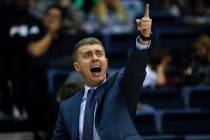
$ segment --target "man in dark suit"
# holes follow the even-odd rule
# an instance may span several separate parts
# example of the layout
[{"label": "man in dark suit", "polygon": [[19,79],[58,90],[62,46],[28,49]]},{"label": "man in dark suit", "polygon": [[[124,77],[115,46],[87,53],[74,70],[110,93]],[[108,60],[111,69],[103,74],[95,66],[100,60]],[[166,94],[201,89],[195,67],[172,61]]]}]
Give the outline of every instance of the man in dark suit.
[{"label": "man in dark suit", "polygon": [[151,42],[150,38],[152,21],[149,17],[149,5],[147,4],[145,8],[145,14],[143,18],[136,20],[138,32],[139,30],[141,36],[137,37],[136,44],[131,53],[127,66],[109,78],[106,76],[108,63],[102,43],[97,38],[86,38],[79,41],[74,48],[73,57],[74,62],[73,65],[76,71],[80,73],[84,80],[84,88],[78,92],[72,97],[62,102],[60,106],[60,110],[57,121],[52,140],[62,140],[66,139],[73,140],[142,140],[134,125],[134,120],[138,98],[138,95],[145,77],[145,68],[147,64],[148,54],[148,49]]}]

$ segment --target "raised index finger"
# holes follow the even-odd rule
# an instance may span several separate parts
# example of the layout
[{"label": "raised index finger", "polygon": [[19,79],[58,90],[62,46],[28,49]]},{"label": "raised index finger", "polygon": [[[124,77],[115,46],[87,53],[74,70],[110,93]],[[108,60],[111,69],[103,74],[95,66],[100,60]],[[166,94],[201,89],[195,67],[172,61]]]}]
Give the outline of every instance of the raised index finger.
[{"label": "raised index finger", "polygon": [[149,17],[149,4],[146,4],[145,9],[144,17]]}]

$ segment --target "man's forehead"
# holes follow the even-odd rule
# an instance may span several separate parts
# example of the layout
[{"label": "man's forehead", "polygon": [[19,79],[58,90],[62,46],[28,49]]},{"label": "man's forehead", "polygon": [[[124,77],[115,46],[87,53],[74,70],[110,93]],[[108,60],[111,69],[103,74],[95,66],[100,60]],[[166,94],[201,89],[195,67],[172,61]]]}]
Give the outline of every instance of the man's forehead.
[{"label": "man's forehead", "polygon": [[81,46],[78,50],[78,52],[82,53],[90,51],[101,50],[99,51],[104,51],[104,48],[99,44],[95,44],[91,45],[85,45]]}]

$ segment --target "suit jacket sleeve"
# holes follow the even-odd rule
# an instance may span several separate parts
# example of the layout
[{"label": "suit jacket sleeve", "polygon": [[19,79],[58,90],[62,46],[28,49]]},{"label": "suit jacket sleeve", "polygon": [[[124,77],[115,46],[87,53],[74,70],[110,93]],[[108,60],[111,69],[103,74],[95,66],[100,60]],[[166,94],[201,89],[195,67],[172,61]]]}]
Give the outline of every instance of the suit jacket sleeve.
[{"label": "suit jacket sleeve", "polygon": [[124,93],[128,106],[128,108],[132,117],[134,118],[136,113],[136,108],[139,96],[140,90],[141,90],[146,73],[145,69],[147,64],[148,59],[148,55],[149,49],[146,49],[140,50],[135,47],[136,48],[133,48],[130,54],[127,65],[125,69],[122,81],[122,88],[123,86],[122,92]]},{"label": "suit jacket sleeve", "polygon": [[[62,103],[60,106],[60,112],[59,112],[55,128],[53,133],[52,140],[67,140],[67,135],[65,127],[63,115],[62,108]],[[68,140],[70,140],[69,137]]]}]

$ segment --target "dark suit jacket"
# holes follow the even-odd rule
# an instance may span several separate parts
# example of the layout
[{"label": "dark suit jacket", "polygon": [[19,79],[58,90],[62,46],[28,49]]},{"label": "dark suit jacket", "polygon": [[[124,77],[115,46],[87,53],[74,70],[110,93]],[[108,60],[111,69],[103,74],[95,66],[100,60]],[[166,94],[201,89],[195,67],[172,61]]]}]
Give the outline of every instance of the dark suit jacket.
[{"label": "dark suit jacket", "polygon": [[[148,49],[144,50],[138,50],[134,48],[129,58],[127,66],[109,78],[108,78],[106,82],[101,85],[96,89],[97,101],[97,106],[95,118],[95,126],[98,134],[102,140],[141,140],[140,136],[137,131],[134,125],[133,121],[135,116],[136,108],[138,100],[139,92],[146,74],[145,69],[147,63],[148,55]],[[79,140],[79,123],[80,105],[84,90],[84,89],[77,93],[72,97],[62,102],[60,106],[60,110],[52,140],[61,140],[65,139],[74,140]]]}]

